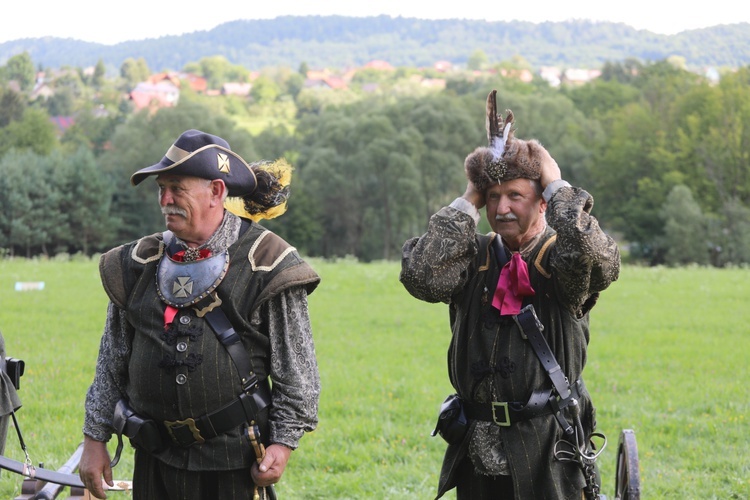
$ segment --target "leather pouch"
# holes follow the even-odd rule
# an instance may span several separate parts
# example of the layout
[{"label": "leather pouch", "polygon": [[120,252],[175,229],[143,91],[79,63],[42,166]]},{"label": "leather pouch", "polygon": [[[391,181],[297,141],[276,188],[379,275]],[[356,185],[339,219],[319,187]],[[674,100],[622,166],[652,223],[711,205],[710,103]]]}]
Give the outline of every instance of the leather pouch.
[{"label": "leather pouch", "polygon": [[164,450],[167,446],[166,440],[160,431],[157,423],[151,419],[144,418],[134,412],[125,399],[120,399],[116,405],[113,420],[113,426],[118,434],[124,435],[129,438],[133,445],[141,448],[150,453],[157,453]]},{"label": "leather pouch", "polygon": [[438,434],[449,444],[455,444],[461,442],[467,433],[469,427],[469,423],[464,411],[462,401],[456,393],[447,397],[441,405],[437,423],[435,428],[431,435],[434,436]]}]

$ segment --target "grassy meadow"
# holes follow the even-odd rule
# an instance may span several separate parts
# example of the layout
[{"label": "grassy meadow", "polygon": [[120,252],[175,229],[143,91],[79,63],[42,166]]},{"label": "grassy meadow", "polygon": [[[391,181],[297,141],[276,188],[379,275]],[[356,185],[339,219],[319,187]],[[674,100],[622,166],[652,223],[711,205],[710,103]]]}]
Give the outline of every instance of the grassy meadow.
[{"label": "grassy meadow", "polygon": [[[603,294],[592,314],[592,336],[585,379],[597,407],[599,429],[610,438],[600,461],[604,493],[613,498],[616,447],[621,428],[634,429],[638,441],[643,499],[750,499],[750,393],[748,381],[750,270],[680,269],[624,267],[619,281]],[[322,284],[309,299],[322,385],[319,429],[304,437],[276,491],[281,498],[306,499],[433,498],[445,443],[430,436],[441,400],[451,391],[446,374],[446,350],[450,340],[446,305],[422,303],[410,297],[398,281],[398,262],[363,264],[348,260],[333,262],[311,261],[322,277]],[[32,461],[51,469],[59,468],[82,440],[83,400],[93,374],[106,305],[95,260],[15,260],[0,260],[0,326],[8,354],[26,361],[20,394],[24,404],[17,415]],[[11,499],[20,494],[22,477],[5,471],[0,474],[0,499]],[[132,477],[132,451],[127,448],[114,473],[118,480]],[[24,460],[12,425],[8,434],[5,455]],[[14,291],[15,282],[45,281],[43,291]],[[112,492],[110,499],[127,498],[129,494]]]}]

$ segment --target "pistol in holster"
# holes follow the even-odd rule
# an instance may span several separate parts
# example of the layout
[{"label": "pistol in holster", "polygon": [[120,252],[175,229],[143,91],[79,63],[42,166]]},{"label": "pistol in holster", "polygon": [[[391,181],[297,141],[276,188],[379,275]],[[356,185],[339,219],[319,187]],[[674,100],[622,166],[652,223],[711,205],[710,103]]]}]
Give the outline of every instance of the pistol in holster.
[{"label": "pistol in holster", "polygon": [[129,438],[132,445],[143,449],[149,453],[154,454],[162,451],[166,448],[168,444],[156,421],[138,415],[130,406],[127,400],[123,398],[119,400],[115,408],[113,420],[113,426],[119,435],[123,435]]},{"label": "pistol in holster", "polygon": [[4,370],[12,382],[13,385],[16,390],[20,390],[20,377],[24,374],[25,366],[25,362],[19,359],[11,357],[5,358]]}]

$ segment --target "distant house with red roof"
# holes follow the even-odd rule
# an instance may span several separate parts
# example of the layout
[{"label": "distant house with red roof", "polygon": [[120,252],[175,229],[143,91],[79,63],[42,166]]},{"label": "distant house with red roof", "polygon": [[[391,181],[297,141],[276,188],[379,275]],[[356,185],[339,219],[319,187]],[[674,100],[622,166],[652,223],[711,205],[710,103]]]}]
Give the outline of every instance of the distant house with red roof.
[{"label": "distant house with red roof", "polygon": [[396,69],[392,65],[385,61],[381,60],[374,60],[365,64],[363,68],[367,69],[371,69],[387,71],[393,71]]},{"label": "distant house with red roof", "polygon": [[187,82],[190,89],[198,93],[204,93],[207,91],[208,85],[206,78],[190,73],[166,72],[162,72],[151,75],[147,81],[152,84],[158,84],[164,82],[169,82],[179,88],[182,86],[182,81]]},{"label": "distant house with red roof", "polygon": [[198,93],[206,93],[208,88],[208,84],[206,78],[191,73],[182,74],[182,79],[186,81],[192,90]]},{"label": "distant house with red roof", "polygon": [[177,74],[172,72],[163,72],[161,73],[152,74],[147,80],[147,84],[148,83],[155,85],[159,84],[163,82],[168,82],[173,84],[174,86],[179,87],[181,86],[180,80]]},{"label": "distant house with red roof", "polygon": [[180,91],[178,86],[168,80],[163,80],[157,83],[143,82],[136,85],[129,95],[130,99],[134,104],[136,110],[147,109],[145,108],[154,109],[176,106],[179,100]]},{"label": "distant house with red roof", "polygon": [[333,89],[347,89],[347,82],[343,78],[335,76],[331,76],[324,79],[325,84],[329,87]]},{"label": "distant house with red roof", "polygon": [[348,88],[347,80],[339,76],[334,75],[328,70],[319,71],[313,70],[309,70],[306,75],[307,77],[304,84],[305,88],[328,88],[336,90],[342,90]]},{"label": "distant house with red roof", "polygon": [[438,61],[434,63],[433,68],[438,71],[441,72],[446,72],[452,70],[453,66],[451,62],[443,60],[444,61]]}]

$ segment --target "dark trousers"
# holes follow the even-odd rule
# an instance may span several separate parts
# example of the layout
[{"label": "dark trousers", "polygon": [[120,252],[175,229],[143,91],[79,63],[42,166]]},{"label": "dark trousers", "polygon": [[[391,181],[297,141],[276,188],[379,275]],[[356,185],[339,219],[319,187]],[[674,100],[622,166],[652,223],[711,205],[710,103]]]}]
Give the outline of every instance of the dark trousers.
[{"label": "dark trousers", "polygon": [[214,500],[223,499],[242,500],[253,500],[254,487],[249,468],[240,470],[199,472],[180,469],[169,466],[149,454],[136,449],[134,460],[133,487],[133,500]]},{"label": "dark trousers", "polygon": [[457,500],[513,500],[514,494],[512,479],[510,475],[489,476],[477,473],[470,459],[466,457],[461,464],[457,472],[457,484],[456,488]]}]

